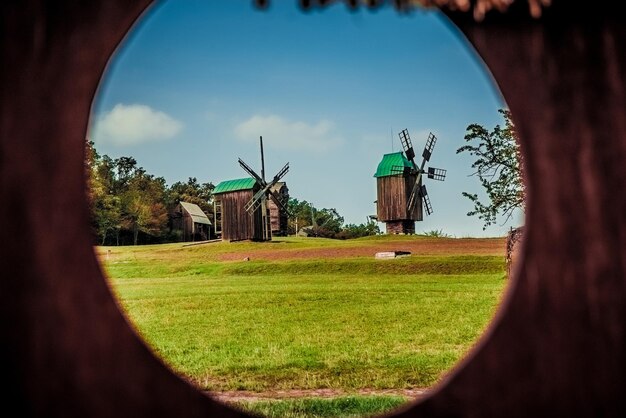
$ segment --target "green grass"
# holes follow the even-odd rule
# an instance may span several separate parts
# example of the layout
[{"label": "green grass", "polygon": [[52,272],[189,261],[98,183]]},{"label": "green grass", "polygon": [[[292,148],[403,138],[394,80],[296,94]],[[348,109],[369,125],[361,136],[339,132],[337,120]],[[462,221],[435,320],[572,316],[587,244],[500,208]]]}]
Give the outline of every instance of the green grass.
[{"label": "green grass", "polygon": [[402,397],[390,396],[352,396],[330,399],[318,399],[314,398],[292,399],[276,401],[240,402],[232,406],[252,414],[272,418],[291,418],[336,417],[355,417],[370,416],[387,412],[397,408],[406,403],[406,399]]},{"label": "green grass", "polygon": [[234,275],[284,275],[297,276],[314,274],[326,274],[374,276],[397,274],[409,275],[416,274],[496,274],[502,272],[502,257],[490,256],[450,256],[446,257],[422,256],[415,256],[410,258],[401,258],[389,262],[367,258],[334,259],[330,263],[328,259],[317,259],[301,261],[264,262],[262,261],[227,265],[222,267],[222,273]]},{"label": "green grass", "polygon": [[393,260],[375,260],[371,257],[222,262],[218,261],[220,254],[289,247],[300,249],[339,246],[370,246],[407,237],[378,237],[351,241],[288,239],[271,243],[225,243],[183,247],[179,244],[129,248],[98,248],[101,255],[111,250],[110,258],[103,257],[105,268],[130,320],[156,353],[175,370],[205,390],[249,390],[253,391],[328,388],[349,390],[429,387],[433,384],[466,353],[493,315],[505,284],[503,257],[490,255],[416,256]]}]

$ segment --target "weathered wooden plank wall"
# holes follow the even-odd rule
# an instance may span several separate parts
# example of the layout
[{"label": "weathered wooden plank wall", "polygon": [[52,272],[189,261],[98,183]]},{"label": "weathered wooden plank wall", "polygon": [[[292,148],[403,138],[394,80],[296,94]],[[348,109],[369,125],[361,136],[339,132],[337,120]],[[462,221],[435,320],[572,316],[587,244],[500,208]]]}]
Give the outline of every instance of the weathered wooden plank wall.
[{"label": "weathered wooden plank wall", "polygon": [[200,224],[194,225],[193,219],[185,209],[179,203],[171,213],[172,230],[173,229],[181,232],[181,240],[185,242],[194,240],[194,236],[203,233],[204,237],[208,237],[208,227]]},{"label": "weathered wooden plank wall", "polygon": [[390,176],[377,178],[377,208],[378,220],[382,222],[391,221],[410,220],[422,221],[422,202],[420,198],[417,203],[414,209],[410,214],[407,210],[407,202],[416,180],[416,176]]},{"label": "weathered wooden plank wall", "polygon": [[222,239],[228,241],[251,240],[263,240],[262,225],[262,214],[260,208],[256,210],[251,214],[244,209],[246,204],[250,201],[256,189],[219,194],[218,198],[222,201]]}]

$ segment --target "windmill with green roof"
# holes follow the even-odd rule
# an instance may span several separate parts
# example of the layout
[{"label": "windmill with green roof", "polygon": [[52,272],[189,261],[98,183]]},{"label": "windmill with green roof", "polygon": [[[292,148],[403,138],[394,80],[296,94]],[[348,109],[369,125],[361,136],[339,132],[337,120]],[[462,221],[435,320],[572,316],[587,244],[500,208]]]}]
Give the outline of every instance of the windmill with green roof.
[{"label": "windmill with green roof", "polygon": [[289,162],[268,183],[265,179],[265,169],[262,136],[260,140],[261,154],[261,175],[259,175],[240,158],[238,164],[252,177],[224,181],[218,184],[212,192],[215,197],[214,216],[216,227],[216,233],[221,235],[222,240],[235,241],[245,240],[262,241],[271,240],[272,232],[272,227],[270,209],[270,201],[279,208],[280,215],[288,213],[284,197],[285,193],[278,193],[277,188],[278,183],[289,170]]},{"label": "windmill with green roof", "polygon": [[377,221],[385,222],[387,233],[396,234],[415,234],[415,222],[423,220],[424,209],[429,216],[432,212],[432,207],[427,192],[426,186],[422,184],[423,174],[426,174],[428,178],[441,181],[445,180],[446,170],[430,167],[426,170],[424,169],[426,162],[430,160],[437,138],[430,132],[422,155],[423,159],[419,167],[415,162],[415,154],[407,128],[399,134],[404,151],[385,154],[379,164],[375,176],[377,180]]},{"label": "windmill with green roof", "polygon": [[250,214],[243,208],[249,200],[259,189],[255,179],[249,177],[223,181],[218,184],[213,191],[214,199],[214,221],[216,234],[226,241],[255,240],[260,240],[262,237],[262,217],[260,211]]}]

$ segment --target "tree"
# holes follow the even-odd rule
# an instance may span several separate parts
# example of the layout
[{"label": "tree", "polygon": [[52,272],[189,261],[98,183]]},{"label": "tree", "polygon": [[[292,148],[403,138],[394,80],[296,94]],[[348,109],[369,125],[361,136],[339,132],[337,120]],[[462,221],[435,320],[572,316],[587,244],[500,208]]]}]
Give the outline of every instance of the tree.
[{"label": "tree", "polygon": [[125,183],[125,187],[120,196],[122,204],[122,224],[125,229],[132,232],[133,244],[137,245],[138,242],[139,232],[158,237],[164,232],[167,222],[167,211],[164,204],[166,184],[163,178],[147,174],[143,168],[136,168],[129,172],[124,172]]},{"label": "tree", "polygon": [[327,208],[317,209],[310,203],[305,200],[301,201],[293,198],[289,198],[288,207],[290,215],[289,224],[289,233],[295,233],[296,221],[299,229],[306,227],[311,227],[311,235],[330,238],[334,238],[335,234],[340,233],[345,219],[333,208]]},{"label": "tree", "polygon": [[91,223],[94,234],[97,238],[101,245],[105,245],[109,232],[120,230],[121,210],[120,200],[114,193],[114,181],[115,177],[114,166],[114,162],[106,155],[100,156],[96,150],[93,141],[86,140],[86,157],[85,162],[87,173],[87,192],[88,200],[92,217]]},{"label": "tree", "polygon": [[314,235],[323,237],[334,238],[336,234],[340,232],[344,222],[344,218],[339,214],[335,208],[323,208],[319,210],[314,208],[313,215],[314,213],[313,221],[314,219],[313,230]]},{"label": "tree", "polygon": [[290,198],[287,205],[290,214],[288,222],[288,234],[295,234],[297,229],[299,230],[304,227],[308,227],[312,226],[313,222],[314,209],[311,203],[307,202],[306,200],[300,201],[294,198]]},{"label": "tree", "polygon": [[122,238],[130,236],[134,245],[139,242],[140,232],[144,234],[142,239],[152,241],[162,239],[167,222],[167,212],[165,204],[167,187],[163,178],[147,174],[143,167],[138,167],[135,159],[131,157],[122,157],[114,160],[106,155],[99,156],[92,141],[87,140],[85,164],[88,174],[88,189],[87,193],[92,215],[92,227],[99,243],[104,246],[114,233],[114,243],[120,245],[120,233]]},{"label": "tree", "polygon": [[368,236],[376,235],[380,234],[380,229],[376,222],[370,219],[366,223],[358,224],[349,224],[345,225],[342,229],[336,236],[336,238],[343,239],[350,239],[363,237]]},{"label": "tree", "polygon": [[510,111],[505,109],[499,109],[505,121],[504,127],[498,125],[490,132],[482,126],[477,124],[472,124],[467,127],[467,132],[464,139],[468,143],[458,149],[457,153],[467,152],[478,159],[471,166],[476,171],[472,174],[478,177],[486,193],[488,202],[483,203],[476,194],[464,192],[462,194],[473,202],[475,209],[467,213],[468,216],[476,216],[484,222],[483,230],[495,223],[498,215],[505,217],[504,223],[508,222],[517,209],[524,210],[525,192],[522,177],[522,167],[523,163]]},{"label": "tree", "polygon": [[213,197],[212,192],[215,187],[212,182],[200,184],[196,177],[189,177],[187,183],[177,182],[171,185],[167,192],[167,204],[170,208],[176,205],[182,201],[198,205],[209,217],[213,212]]},{"label": "tree", "polygon": [[376,223],[370,219],[366,223],[360,224],[350,224],[344,225],[344,217],[340,215],[335,208],[327,208],[317,209],[309,202],[305,200],[301,201],[294,198],[289,198],[288,207],[290,213],[289,224],[289,234],[295,234],[297,222],[298,229],[307,228],[309,236],[328,238],[349,239],[380,234],[380,229]]}]

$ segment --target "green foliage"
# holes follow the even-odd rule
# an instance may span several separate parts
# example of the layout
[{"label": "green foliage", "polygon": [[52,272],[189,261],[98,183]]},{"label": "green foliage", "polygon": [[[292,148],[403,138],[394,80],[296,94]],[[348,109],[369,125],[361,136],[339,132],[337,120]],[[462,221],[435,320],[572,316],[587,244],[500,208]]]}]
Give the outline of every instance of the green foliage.
[{"label": "green foliage", "polygon": [[377,235],[381,233],[380,229],[376,222],[369,220],[365,223],[359,224],[351,224],[345,225],[342,229],[336,236],[336,238],[343,239],[351,239],[364,237],[369,236]]},{"label": "green foliage", "polygon": [[423,235],[427,237],[438,238],[450,238],[450,235],[446,233],[441,229],[437,230],[432,230],[424,232]]},{"label": "green foliage", "polygon": [[499,112],[503,115],[505,123],[504,129],[498,124],[491,132],[477,124],[468,125],[465,140],[468,144],[458,149],[457,153],[467,152],[471,155],[476,157],[476,161],[472,164],[472,168],[476,170],[474,174],[478,177],[487,195],[488,202],[484,203],[479,198],[477,194],[462,192],[463,196],[467,197],[474,205],[474,210],[468,212],[467,216],[476,216],[484,222],[483,230],[495,223],[498,215],[505,217],[504,224],[510,219],[516,209],[524,210],[525,195],[522,174],[522,160],[510,111],[501,108]]},{"label": "green foliage", "polygon": [[432,256],[424,257],[420,256],[396,260],[392,263],[385,264],[371,258],[336,259],[332,263],[328,263],[324,260],[303,260],[271,263],[263,262],[254,262],[224,266],[220,273],[241,276],[257,276],[284,275],[295,276],[308,275],[313,271],[319,274],[357,274],[362,275],[419,274],[456,275],[479,274],[495,274],[502,273],[502,258],[498,256],[454,256],[436,257]]},{"label": "green foliage", "polygon": [[312,235],[322,237],[331,238],[340,231],[343,225],[344,219],[334,208],[329,209],[327,208],[318,209],[305,200],[301,201],[294,198],[290,198],[288,204],[288,208],[291,216],[290,216],[288,228],[290,234],[296,234],[296,224],[299,229],[310,227],[312,231]]},{"label": "green foliage", "polygon": [[295,234],[297,229],[307,228],[309,232],[309,236],[326,238],[349,239],[362,237],[380,234],[380,230],[377,224],[370,220],[362,224],[352,224],[344,225],[344,218],[333,208],[327,208],[317,209],[310,203],[305,200],[301,201],[292,197],[287,204],[291,215],[289,221],[288,229],[290,234]]},{"label": "green foliage", "polygon": [[323,208],[319,210],[315,210],[313,229],[316,236],[321,236],[332,237],[328,234],[324,235],[319,232],[323,231],[328,231],[334,234],[340,232],[344,222],[344,218],[340,216],[336,209],[332,208],[331,209]]},{"label": "green foliage", "polygon": [[132,231],[133,237],[133,244],[137,246],[139,231],[154,236],[159,236],[164,232],[168,217],[167,211],[163,203],[166,190],[165,182],[163,178],[155,178],[154,176],[146,174],[142,168],[134,168],[126,174],[125,183],[125,187],[121,190],[120,197],[122,204],[122,220],[121,224],[123,228]]},{"label": "green foliage", "polygon": [[[100,156],[95,149],[93,142],[87,140],[86,167],[88,171],[88,195],[92,213],[92,226],[100,244],[113,243],[118,245],[122,243],[159,242],[163,240],[167,232],[168,214],[167,201],[171,199],[164,178],[153,176],[137,165],[137,161],[131,157],[121,157],[114,160],[106,155]],[[191,187],[197,184],[190,180]]]},{"label": "green foliage", "polygon": [[187,183],[177,182],[171,185],[168,191],[168,207],[172,207],[182,201],[185,202],[196,204],[208,215],[213,214],[213,204],[212,206],[213,197],[212,192],[215,187],[213,183],[209,182],[200,184],[196,177],[189,177]]},{"label": "green foliage", "polygon": [[388,412],[399,407],[408,401],[404,397],[396,396],[346,396],[331,399],[309,398],[249,402],[244,401],[235,403],[235,407],[250,413],[271,418],[301,418],[334,417],[361,417]]}]

